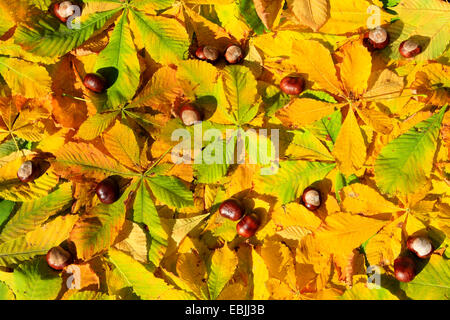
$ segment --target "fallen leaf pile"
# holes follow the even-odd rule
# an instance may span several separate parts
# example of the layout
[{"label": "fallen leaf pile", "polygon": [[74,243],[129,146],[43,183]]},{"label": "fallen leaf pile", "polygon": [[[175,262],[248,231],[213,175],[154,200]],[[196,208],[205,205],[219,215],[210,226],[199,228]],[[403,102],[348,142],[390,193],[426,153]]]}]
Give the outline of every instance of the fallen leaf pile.
[{"label": "fallen leaf pile", "polygon": [[[81,17],[65,24],[55,17],[53,0],[0,0],[0,299],[436,299],[450,298],[449,229],[450,225],[450,3],[443,0],[90,0],[72,2],[81,9]],[[228,198],[239,198],[247,214],[255,212],[261,223],[253,237],[245,238],[236,233],[236,222],[219,215],[219,205]],[[405,254],[415,259],[417,273],[411,282],[400,282],[395,278],[394,261]],[[370,51],[363,38],[375,22],[389,34],[390,43],[385,49]],[[418,235],[430,238],[434,251],[426,260],[415,257],[407,250],[407,238]],[[48,250],[59,245],[73,255],[73,262],[61,271],[52,270],[45,259]],[[119,184],[119,199],[111,204],[102,203],[96,194],[96,186],[110,176]],[[281,79],[292,75],[303,78],[305,87],[300,95],[288,95],[280,89]],[[203,114],[203,121],[186,127],[177,112],[189,102]],[[17,171],[26,160],[39,164],[40,175],[30,182],[19,181]],[[108,86],[103,93],[94,93],[83,85],[86,74],[101,74]],[[317,210],[308,210],[301,195],[308,186],[320,191],[321,204]],[[411,38],[422,48],[417,56],[405,59],[399,52],[399,46]],[[231,44],[243,48],[244,60],[230,65],[222,56]],[[215,62],[198,59],[195,52],[204,45],[217,48],[221,58]],[[179,149],[180,132],[187,134],[187,149]],[[240,144],[245,159],[234,159]],[[185,161],[173,161],[174,149]],[[198,138],[198,127],[211,135]],[[265,152],[252,153],[252,145]],[[210,163],[207,155],[221,161]]]}]

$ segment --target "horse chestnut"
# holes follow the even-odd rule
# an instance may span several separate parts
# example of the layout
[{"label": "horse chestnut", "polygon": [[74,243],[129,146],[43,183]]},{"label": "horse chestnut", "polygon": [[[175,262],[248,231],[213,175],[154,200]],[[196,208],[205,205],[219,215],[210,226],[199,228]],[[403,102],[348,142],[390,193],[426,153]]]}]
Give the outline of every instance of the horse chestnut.
[{"label": "horse chestnut", "polygon": [[394,262],[394,270],[395,278],[400,281],[403,282],[409,282],[413,280],[416,274],[416,266],[414,262],[411,258],[404,256],[400,257],[398,257]]},{"label": "horse chestnut", "polygon": [[219,210],[220,215],[233,221],[237,221],[238,220],[243,216],[244,212],[244,210],[239,200],[235,199],[229,199],[225,201],[220,205]]},{"label": "horse chestnut", "polygon": [[199,47],[196,51],[196,57],[201,60],[206,60],[212,62],[214,62],[218,60],[219,56],[219,52],[217,48],[210,46],[201,46],[203,47]]},{"label": "horse chestnut", "polygon": [[409,58],[414,57],[419,54],[422,50],[418,43],[412,40],[406,40],[401,43],[399,47],[399,51],[402,56],[406,58]]},{"label": "horse chestnut", "polygon": [[225,58],[229,64],[236,64],[240,62],[244,57],[244,54],[242,48],[236,45],[229,45],[224,54]]},{"label": "horse chestnut", "polygon": [[237,223],[236,228],[238,234],[243,237],[248,238],[254,235],[259,227],[260,225],[260,221],[258,217],[255,213],[251,213],[250,215],[246,215],[242,220]]},{"label": "horse chestnut", "polygon": [[303,91],[304,87],[304,82],[302,78],[298,77],[286,76],[288,77],[283,78],[280,83],[280,89],[285,93],[289,95],[298,95]]},{"label": "horse chestnut", "polygon": [[72,257],[71,253],[65,250],[61,247],[57,246],[52,248],[47,252],[46,259],[48,264],[52,269],[57,270],[61,270],[63,269],[72,262]]},{"label": "horse chestnut", "polygon": [[407,246],[409,250],[416,254],[419,258],[424,259],[428,258],[433,253],[434,249],[431,241],[428,237],[420,236],[412,236],[407,239]]},{"label": "horse chestnut", "polygon": [[321,203],[321,195],[319,190],[309,187],[304,190],[304,191],[302,195],[302,201],[306,208],[312,211],[316,210],[320,207]]},{"label": "horse chestnut", "polygon": [[178,112],[180,118],[184,125],[189,126],[190,126],[198,122],[202,121],[202,115],[198,109],[196,107],[191,104],[185,104],[180,108],[179,113]]},{"label": "horse chestnut", "polygon": [[380,50],[385,48],[388,46],[390,39],[389,35],[386,30],[380,27],[371,30],[365,33],[363,40],[363,44],[371,51]]},{"label": "horse chestnut", "polygon": [[73,15],[75,12],[72,6],[73,4],[69,1],[64,1],[60,3],[55,3],[53,7],[53,11],[55,15],[61,22],[66,23],[69,17]]},{"label": "horse chestnut", "polygon": [[109,177],[100,182],[95,189],[97,196],[102,203],[107,204],[111,204],[118,200],[119,198],[120,189],[119,186],[115,180],[110,177]]},{"label": "horse chestnut", "polygon": [[90,90],[96,93],[103,93],[106,87],[106,80],[101,75],[93,73],[88,73],[85,77],[83,81],[84,86]]},{"label": "horse chestnut", "polygon": [[24,183],[27,183],[33,181],[39,174],[39,166],[35,163],[32,161],[30,161],[29,160],[22,163],[17,172],[17,176],[20,181]]}]

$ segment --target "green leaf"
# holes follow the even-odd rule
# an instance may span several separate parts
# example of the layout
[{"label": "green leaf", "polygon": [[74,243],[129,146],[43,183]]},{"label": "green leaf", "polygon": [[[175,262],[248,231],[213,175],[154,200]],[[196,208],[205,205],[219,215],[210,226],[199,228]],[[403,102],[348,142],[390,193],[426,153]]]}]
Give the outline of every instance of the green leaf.
[{"label": "green leaf", "polygon": [[3,228],[0,234],[0,241],[5,242],[19,237],[34,229],[37,226],[43,223],[52,215],[68,207],[72,202],[72,187],[71,183],[64,183],[58,187],[55,191],[44,197],[27,202],[23,202],[15,214]]},{"label": "green leaf", "polygon": [[48,267],[47,263],[44,257],[40,257],[31,261],[21,264],[18,268],[14,270],[14,288],[13,290],[18,300],[52,300],[56,299],[61,289],[62,280],[58,274]]},{"label": "green leaf", "polygon": [[277,195],[282,203],[283,204],[293,201],[302,194],[303,190],[314,182],[321,180],[335,167],[336,163],[326,163],[302,161],[284,161],[280,163],[280,168],[276,174],[267,176],[263,176],[260,178],[262,191],[267,194],[272,194]]},{"label": "green leaf", "polygon": [[78,47],[85,41],[91,37],[95,31],[103,27],[107,21],[115,15],[121,8],[92,14],[86,20],[82,22],[79,29],[74,28],[70,29],[64,24],[51,20],[40,19],[36,24],[30,25],[20,25],[15,32],[15,42],[34,54],[49,57],[53,57],[62,56],[74,48]]},{"label": "green leaf", "polygon": [[223,289],[233,275],[235,270],[238,263],[238,258],[233,250],[229,249],[227,245],[224,245],[222,248],[215,250],[212,257],[211,262],[208,266],[208,282],[207,282],[211,300],[215,300],[220,294]]},{"label": "green leaf", "polygon": [[[291,131],[294,135],[292,139],[291,143],[287,149],[285,154],[293,159],[300,160],[311,160],[334,161],[334,158],[320,140],[313,135],[309,130],[303,131]],[[297,156],[300,155],[300,158]]]},{"label": "green leaf", "polygon": [[433,158],[435,153],[440,125],[447,107],[448,106],[444,106],[439,113],[434,115],[428,119],[419,123],[408,131],[395,139],[383,148],[375,162],[375,179],[377,185],[383,193],[387,193],[393,195],[397,193],[406,194],[414,192],[423,186],[432,169]]},{"label": "green leaf", "polygon": [[175,19],[171,19],[161,16],[151,16],[135,10],[131,9],[132,15],[132,21],[137,27],[133,28],[140,36],[147,51],[154,60],[160,63],[165,64],[172,63],[177,60],[182,60],[190,45],[188,35],[185,28]]},{"label": "green leaf", "polygon": [[0,300],[14,300],[15,298],[13,293],[6,283],[0,281]]},{"label": "green leaf", "polygon": [[154,274],[149,271],[141,264],[124,253],[114,249],[109,250],[109,261],[114,264],[120,275],[128,286],[132,288],[135,293],[142,299],[147,300],[153,300],[162,299],[164,295],[169,293],[171,291],[179,292],[179,299],[188,298],[188,294],[182,290],[178,290],[168,284],[163,280],[154,276]]},{"label": "green leaf", "polygon": [[125,10],[117,22],[111,36],[110,41],[106,48],[102,50],[98,57],[95,68],[97,72],[103,75],[108,79],[110,87],[107,90],[106,94],[108,98],[106,108],[113,108],[130,100],[134,95],[139,85],[140,71],[140,67],[136,49],[132,38],[130,26],[127,21],[128,15],[128,10]]},{"label": "green leaf", "polygon": [[253,0],[240,0],[239,3],[239,8],[242,15],[245,19],[245,20],[248,24],[253,30],[256,34],[260,35],[264,33],[264,31],[270,31],[268,30],[267,30],[257,14],[257,13],[254,6]]},{"label": "green leaf", "polygon": [[160,201],[172,207],[179,208],[188,207],[193,206],[193,198],[192,194],[186,186],[179,179],[172,176],[161,176],[163,175],[149,178],[146,178],[147,183],[155,197]]},{"label": "green leaf", "polygon": [[16,203],[12,201],[6,200],[0,200],[0,227],[2,226],[5,221],[7,221],[10,215],[14,208]]},{"label": "green leaf", "polygon": [[330,151],[332,151],[339,132],[342,125],[342,114],[339,109],[332,114],[317,121],[308,126],[307,125],[307,129],[311,131],[314,135],[324,142]]},{"label": "green leaf", "polygon": [[146,181],[142,179],[136,191],[136,196],[133,205],[133,221],[139,223],[145,224],[148,228],[151,239],[148,252],[149,261],[150,261],[156,266],[158,266],[165,253],[168,244],[167,240],[168,236],[162,225],[161,219],[150,195],[149,188]]},{"label": "green leaf", "polygon": [[400,288],[405,291],[406,294],[409,298],[417,300],[448,300],[450,297],[450,264],[449,259],[435,255],[432,255],[430,259],[425,266],[410,283],[400,283]]},{"label": "green leaf", "polygon": [[230,114],[234,120],[235,124],[240,125],[250,122],[256,115],[258,110],[258,106],[255,102],[257,97],[257,82],[252,72],[247,67],[239,65],[232,65],[226,67],[223,71],[223,91],[224,97],[218,97],[224,101],[219,101],[218,105],[223,108],[222,103],[229,106],[226,107],[228,114]]}]

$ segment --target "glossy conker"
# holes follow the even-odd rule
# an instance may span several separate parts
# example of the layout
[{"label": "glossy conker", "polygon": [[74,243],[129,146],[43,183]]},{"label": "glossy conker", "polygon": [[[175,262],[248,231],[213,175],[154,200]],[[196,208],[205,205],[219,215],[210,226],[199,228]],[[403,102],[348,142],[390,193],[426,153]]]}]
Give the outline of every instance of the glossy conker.
[{"label": "glossy conker", "polygon": [[180,118],[184,125],[189,126],[190,126],[198,122],[202,121],[202,115],[200,112],[194,105],[190,104],[185,104],[180,108],[178,113]]},{"label": "glossy conker", "polygon": [[299,95],[304,89],[304,83],[303,79],[299,77],[287,76],[282,79],[280,83],[280,89],[285,93],[289,95]]},{"label": "glossy conker", "polygon": [[101,93],[105,91],[106,87],[106,81],[103,76],[100,75],[95,73],[88,73],[84,78],[83,83],[85,87],[92,91],[96,93]]},{"label": "glossy conker", "polygon": [[233,221],[236,221],[240,219],[243,215],[245,210],[244,209],[239,200],[231,198],[225,201],[220,205],[219,210],[220,215]]},{"label": "glossy conker", "polygon": [[255,213],[251,213],[251,214],[244,216],[244,218],[238,222],[236,226],[236,230],[239,235],[243,237],[248,238],[254,235],[259,227],[260,226],[260,222],[259,218]]},{"label": "glossy conker", "polygon": [[95,189],[97,196],[102,203],[107,204],[111,204],[118,200],[119,198],[120,193],[120,189],[118,184],[115,180],[110,177],[109,177],[100,182]]},{"label": "glossy conker", "polygon": [[409,282],[413,280],[416,274],[416,267],[415,263],[411,258],[404,256],[400,257],[398,257],[394,262],[394,270],[395,278],[400,281],[403,282]]},{"label": "glossy conker", "polygon": [[365,33],[363,40],[363,44],[367,47],[369,51],[381,50],[387,47],[390,41],[390,39],[389,35],[385,29],[380,27],[371,30]]},{"label": "glossy conker", "polygon": [[64,1],[60,3],[55,3],[53,7],[53,12],[55,15],[61,22],[66,23],[69,17],[73,15],[75,12],[72,7],[73,4],[69,1]]},{"label": "glossy conker", "polygon": [[39,176],[39,165],[36,163],[32,161],[29,160],[22,163],[17,172],[17,176],[20,181],[24,183],[27,183],[32,181]]},{"label": "glossy conker", "polygon": [[402,56],[406,58],[410,58],[414,57],[419,54],[422,50],[419,44],[412,40],[406,40],[401,43],[399,47],[399,51]]},{"label": "glossy conker", "polygon": [[59,246],[57,246],[52,248],[47,252],[46,259],[48,264],[52,269],[57,270],[62,270],[72,262],[72,257],[71,253]]},{"label": "glossy conker", "polygon": [[418,257],[422,259],[426,259],[426,258],[430,257],[434,250],[433,245],[431,241],[428,237],[422,236],[410,236],[407,240],[407,245],[408,249],[414,253]]},{"label": "glossy conker", "polygon": [[302,195],[302,201],[306,208],[312,211],[316,210],[320,207],[321,203],[321,194],[319,190],[309,187],[304,190],[304,191]]},{"label": "glossy conker", "polygon": [[196,57],[201,60],[205,60],[207,61],[214,62],[218,60],[219,58],[219,52],[217,48],[210,46],[200,46],[196,51]]},{"label": "glossy conker", "polygon": [[224,56],[226,60],[229,64],[236,64],[242,61],[244,57],[244,53],[241,47],[240,47],[236,45],[230,45],[226,50]]}]

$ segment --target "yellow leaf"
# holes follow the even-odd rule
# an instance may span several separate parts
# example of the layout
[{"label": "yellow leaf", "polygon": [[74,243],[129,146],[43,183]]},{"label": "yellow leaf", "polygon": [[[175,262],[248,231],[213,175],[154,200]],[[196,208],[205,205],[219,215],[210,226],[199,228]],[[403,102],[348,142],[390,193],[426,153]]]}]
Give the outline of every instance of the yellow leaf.
[{"label": "yellow leaf", "polygon": [[340,191],[341,195],[343,209],[348,212],[355,213],[360,213],[364,215],[375,215],[380,213],[384,213],[400,211],[401,209],[396,206],[392,203],[388,201],[375,190],[366,185],[358,183],[354,183],[344,188]]},{"label": "yellow leaf", "polygon": [[104,143],[110,154],[117,159],[120,163],[132,168],[139,167],[140,159],[140,150],[133,130],[129,127],[123,124],[118,121],[116,121],[115,125],[103,135]]},{"label": "yellow leaf", "polygon": [[233,250],[229,249],[227,245],[225,245],[221,248],[214,251],[211,261],[211,264],[209,269],[208,282],[207,282],[211,300],[214,300],[218,297],[225,286],[233,275],[237,266],[238,262],[238,258]]},{"label": "yellow leaf", "polygon": [[366,91],[372,67],[372,60],[370,52],[362,45],[361,41],[352,41],[342,47],[342,62],[340,65],[340,73],[343,84],[348,96],[358,97]]},{"label": "yellow leaf", "polygon": [[332,93],[338,95],[342,93],[342,87],[336,75],[336,70],[329,50],[323,46],[320,42],[311,40],[300,40],[293,43],[292,52],[292,62],[296,64],[299,72],[308,74],[310,80],[314,81],[319,87]]},{"label": "yellow leaf", "polygon": [[136,260],[142,263],[148,263],[148,256],[147,237],[145,233],[139,225],[128,220],[126,220],[125,224],[123,229],[127,230],[128,235],[127,235],[126,239],[116,243],[114,246],[115,248],[127,253],[133,257]]},{"label": "yellow leaf", "polygon": [[313,99],[307,98],[298,98],[300,99],[295,99],[287,106],[277,111],[276,117],[281,120],[284,125],[293,128],[297,128],[302,127],[329,115],[335,111],[336,107],[340,107],[342,105],[333,104]]},{"label": "yellow leaf", "polygon": [[269,278],[269,272],[262,257],[254,250],[252,250],[252,262],[253,284],[253,300],[267,300],[270,294],[267,288],[266,283]]},{"label": "yellow leaf", "polygon": [[302,24],[306,25],[312,29],[316,32],[324,25],[327,19],[328,15],[328,4],[327,0],[294,0],[292,4],[294,13]]},{"label": "yellow leaf", "polygon": [[350,175],[356,171],[364,164],[366,157],[366,145],[360,128],[355,117],[353,109],[350,107],[346,118],[340,130],[332,153],[335,157],[339,166],[341,172],[346,175]]},{"label": "yellow leaf", "polygon": [[277,19],[278,20],[281,13],[284,1],[282,0],[254,0],[255,9],[259,17],[267,29],[271,29]]}]

